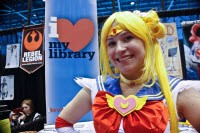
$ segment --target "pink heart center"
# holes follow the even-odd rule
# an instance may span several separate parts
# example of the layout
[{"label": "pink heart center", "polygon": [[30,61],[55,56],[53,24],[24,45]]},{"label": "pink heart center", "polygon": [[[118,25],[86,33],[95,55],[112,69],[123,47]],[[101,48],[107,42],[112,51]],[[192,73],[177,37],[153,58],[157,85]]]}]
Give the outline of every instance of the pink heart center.
[{"label": "pink heart center", "polygon": [[124,116],[132,112],[132,110],[133,112],[136,105],[136,100],[132,97],[125,98],[120,96],[116,96],[114,100],[114,108],[123,116]]}]

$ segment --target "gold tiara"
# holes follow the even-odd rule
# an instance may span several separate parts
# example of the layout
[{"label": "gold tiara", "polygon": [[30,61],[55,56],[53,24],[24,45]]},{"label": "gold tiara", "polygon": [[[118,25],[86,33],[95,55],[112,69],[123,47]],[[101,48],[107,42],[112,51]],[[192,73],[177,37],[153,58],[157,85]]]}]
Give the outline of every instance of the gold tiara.
[{"label": "gold tiara", "polygon": [[117,25],[113,27],[112,26],[108,34],[108,36],[114,36],[121,32],[125,30],[124,28],[119,25]]}]

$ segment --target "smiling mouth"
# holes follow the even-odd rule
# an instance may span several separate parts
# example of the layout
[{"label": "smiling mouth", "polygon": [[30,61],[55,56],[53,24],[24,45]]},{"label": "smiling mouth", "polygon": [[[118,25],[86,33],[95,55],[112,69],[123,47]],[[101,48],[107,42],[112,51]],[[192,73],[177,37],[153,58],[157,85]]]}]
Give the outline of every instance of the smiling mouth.
[{"label": "smiling mouth", "polygon": [[120,58],[115,59],[119,62],[124,62],[132,58],[134,56],[126,56],[128,57]]}]

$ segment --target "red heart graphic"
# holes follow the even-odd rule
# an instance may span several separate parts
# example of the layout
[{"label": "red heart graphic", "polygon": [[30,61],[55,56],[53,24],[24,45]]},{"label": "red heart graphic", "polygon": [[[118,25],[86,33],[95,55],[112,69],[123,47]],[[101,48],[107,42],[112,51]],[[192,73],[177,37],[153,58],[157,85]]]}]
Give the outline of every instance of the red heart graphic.
[{"label": "red heart graphic", "polygon": [[69,42],[68,48],[75,52],[79,51],[84,48],[84,47],[88,45],[88,44],[92,38],[94,33],[94,25],[92,21],[88,19],[84,18],[85,19],[80,19],[74,26],[69,20],[65,19],[58,19],[57,24],[57,28],[59,37],[58,38],[60,42]]}]

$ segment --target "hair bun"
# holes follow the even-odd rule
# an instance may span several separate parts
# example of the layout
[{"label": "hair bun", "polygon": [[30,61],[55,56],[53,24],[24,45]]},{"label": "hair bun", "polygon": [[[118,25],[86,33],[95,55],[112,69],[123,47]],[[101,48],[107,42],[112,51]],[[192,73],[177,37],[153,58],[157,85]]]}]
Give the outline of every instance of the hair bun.
[{"label": "hair bun", "polygon": [[161,38],[165,36],[165,28],[163,24],[161,23],[159,18],[156,12],[152,10],[151,10],[148,12],[141,12],[137,10],[132,13],[134,13],[140,16],[146,24],[150,30],[151,34],[153,39],[157,39]]}]

